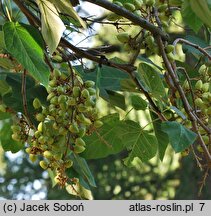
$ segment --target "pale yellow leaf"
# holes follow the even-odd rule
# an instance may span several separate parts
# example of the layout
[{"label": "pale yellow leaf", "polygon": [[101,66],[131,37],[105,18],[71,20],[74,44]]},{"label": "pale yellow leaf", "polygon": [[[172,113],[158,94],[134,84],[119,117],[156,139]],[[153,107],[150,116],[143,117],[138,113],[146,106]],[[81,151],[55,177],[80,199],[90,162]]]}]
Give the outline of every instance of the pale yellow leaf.
[{"label": "pale yellow leaf", "polygon": [[51,1],[43,0],[36,0],[37,3],[40,10],[41,16],[41,30],[43,37],[45,41],[48,46],[50,54],[52,54],[56,49],[59,43],[63,33],[65,29],[66,29],[64,24],[60,18],[57,10],[53,3],[49,2]]},{"label": "pale yellow leaf", "polygon": [[73,185],[67,184],[66,187],[67,192],[72,195],[78,196],[82,198],[88,199],[89,200],[93,200],[92,192],[89,190],[85,188],[78,182],[79,183],[77,183]]}]

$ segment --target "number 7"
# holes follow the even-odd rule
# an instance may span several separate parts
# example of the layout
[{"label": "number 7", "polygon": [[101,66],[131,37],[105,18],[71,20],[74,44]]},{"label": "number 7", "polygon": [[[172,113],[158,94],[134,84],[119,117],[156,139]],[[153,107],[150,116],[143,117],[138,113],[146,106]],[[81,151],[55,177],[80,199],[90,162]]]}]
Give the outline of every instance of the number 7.
[{"label": "number 7", "polygon": [[203,207],[204,207],[205,203],[198,203],[202,206],[201,207],[200,211],[202,211]]}]

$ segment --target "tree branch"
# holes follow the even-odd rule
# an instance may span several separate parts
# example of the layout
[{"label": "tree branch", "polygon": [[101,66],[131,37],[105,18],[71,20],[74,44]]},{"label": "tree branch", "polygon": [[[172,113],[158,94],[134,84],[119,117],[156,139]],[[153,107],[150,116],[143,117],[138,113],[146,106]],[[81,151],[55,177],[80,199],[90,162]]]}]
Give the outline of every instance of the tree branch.
[{"label": "tree branch", "polygon": [[138,16],[122,7],[121,7],[106,0],[84,0],[86,1],[100,6],[106,9],[115,13],[116,14],[126,18],[135,24],[138,25],[143,28],[150,31],[153,35],[160,35],[163,40],[168,40],[168,35],[159,28],[155,26],[146,20]]},{"label": "tree branch", "polygon": [[[198,120],[193,112],[193,111],[188,101],[182,88],[171,64],[168,59],[167,54],[166,56],[165,49],[163,43],[163,42],[160,36],[157,36],[156,38],[159,49],[165,65],[168,72],[170,76],[180,95],[181,99],[183,103],[184,108],[192,123],[194,131],[197,133],[201,147],[202,147],[206,157],[209,164],[211,164],[211,156],[207,147],[204,142],[200,133],[198,129],[198,125],[197,124]],[[210,134],[210,130],[207,129],[209,132]]]}]

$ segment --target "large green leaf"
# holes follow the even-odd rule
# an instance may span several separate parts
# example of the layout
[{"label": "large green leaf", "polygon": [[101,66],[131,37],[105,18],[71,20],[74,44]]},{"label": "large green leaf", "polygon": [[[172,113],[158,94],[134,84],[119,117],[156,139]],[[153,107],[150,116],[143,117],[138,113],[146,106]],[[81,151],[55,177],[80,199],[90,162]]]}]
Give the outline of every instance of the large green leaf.
[{"label": "large green leaf", "polygon": [[194,11],[196,16],[200,18],[204,23],[205,24],[209,27],[211,28],[211,22],[210,24],[211,16],[211,10],[209,9],[207,0],[189,0],[193,11]]},{"label": "large green leaf", "polygon": [[[196,36],[190,35],[188,35],[184,38],[187,40],[195,44],[200,46],[200,47],[204,48],[210,45],[208,43],[207,44],[205,40],[203,40],[200,38]],[[197,49],[194,48],[194,47],[184,44],[183,47],[184,51],[187,52],[191,53],[192,54],[196,57],[200,58],[203,54]],[[208,50],[208,51],[211,55],[211,51]]]},{"label": "large green leaf", "polygon": [[15,153],[22,149],[23,149],[24,145],[24,144],[13,140],[11,136],[12,134],[11,126],[10,122],[6,121],[4,121],[2,125],[3,125],[3,126],[0,131],[0,138],[1,144],[5,152],[6,151],[12,151],[10,152]]},{"label": "large green leaf", "polygon": [[169,141],[168,137],[165,132],[162,131],[161,127],[162,123],[161,120],[158,119],[157,115],[152,112],[150,112],[151,117],[153,122],[154,132],[158,142],[158,152],[160,160],[162,161],[164,157],[166,149],[169,143]]},{"label": "large green leaf", "polygon": [[184,150],[192,144],[193,144],[197,137],[197,134],[196,134],[192,131],[188,129],[179,123],[177,122],[163,122],[161,126],[162,131],[166,133],[168,136],[170,143],[175,151],[176,152],[180,152]]},{"label": "large green leaf", "polygon": [[1,67],[8,70],[13,69],[14,69],[14,65],[10,59],[6,58],[0,58],[0,67]]},{"label": "large green leaf", "polygon": [[43,37],[45,41],[48,46],[51,55],[54,51],[55,51],[59,43],[63,33],[65,29],[66,29],[64,24],[59,16],[59,14],[54,4],[47,0],[36,0],[37,3],[41,13],[41,30]]},{"label": "large green leaf", "polygon": [[0,112],[0,120],[2,120],[6,119],[11,118],[11,114],[7,112]]},{"label": "large green leaf", "polygon": [[[9,93],[3,95],[3,101],[7,106],[11,108],[15,111],[24,113],[23,104],[23,96],[21,92],[22,86],[22,74],[17,74],[11,73],[7,72],[9,73],[0,73],[0,81],[3,77],[4,78],[6,83],[10,86],[11,91],[10,89]],[[26,95],[27,109],[30,114],[30,116],[33,120],[33,117],[36,111],[34,109],[32,104],[33,100],[37,97],[42,103],[46,103],[46,99],[47,95],[46,89],[41,85],[35,85],[34,81],[31,77],[27,75],[26,78]]]},{"label": "large green leaf", "polygon": [[92,135],[84,137],[85,142],[87,143],[85,152],[81,154],[84,158],[89,159],[96,159],[105,157],[112,154],[115,154],[123,150],[125,145],[122,139],[122,135],[124,134],[125,128],[124,130],[125,124],[125,123],[119,120],[119,115],[117,114],[112,114],[102,118],[101,120],[104,124],[103,125],[98,131],[93,133]]},{"label": "large green leaf", "polygon": [[6,47],[4,40],[4,35],[3,31],[0,31],[0,51],[5,49]]},{"label": "large green leaf", "polygon": [[79,155],[73,153],[72,155],[71,153],[71,157],[70,157],[73,162],[73,167],[74,169],[84,180],[85,181],[91,186],[94,187],[96,187],[96,184],[93,176],[91,172],[85,159],[81,157],[77,156]]},{"label": "large green leaf", "polygon": [[109,97],[109,99],[107,100],[111,105],[116,106],[124,110],[126,110],[125,100],[125,96],[115,91],[107,90],[106,92],[108,93]]},{"label": "large green leaf", "polygon": [[0,95],[2,96],[9,92],[10,91],[10,87],[5,80],[2,80],[0,76]]},{"label": "large green leaf", "polygon": [[128,74],[123,72],[120,70],[111,67],[105,66],[100,67],[102,68],[97,68],[96,70],[92,71],[86,71],[80,66],[78,66],[74,68],[80,73],[84,80],[92,80],[96,82],[97,83],[100,90],[100,96],[109,101],[109,96],[106,90],[120,91],[121,89],[121,82],[124,80],[129,78],[129,76]]},{"label": "large green leaf", "polygon": [[135,110],[145,110],[147,107],[148,103],[143,99],[139,96],[137,95],[131,95],[130,98],[132,106]]},{"label": "large green leaf", "polygon": [[39,42],[41,41],[39,40],[40,36],[39,31],[37,31],[36,35],[39,41],[37,42],[34,37],[36,36],[31,33],[35,31],[33,27],[22,24],[10,22],[4,24],[3,28],[4,34],[4,38],[6,46],[7,51],[15,58],[16,58],[18,62],[22,64],[22,65],[36,80],[40,81],[43,85],[47,86],[49,78],[49,70],[43,59],[44,54]]},{"label": "large green leaf", "polygon": [[135,157],[137,157],[143,162],[145,162],[149,160],[155,156],[157,152],[157,148],[158,146],[156,137],[148,132],[149,131],[142,130],[139,124],[135,122],[131,121],[127,121],[126,124],[125,128],[125,132],[122,136],[122,137],[124,144],[130,152],[128,156],[125,160],[125,164],[129,166],[132,162]]},{"label": "large green leaf", "polygon": [[203,24],[202,22],[196,15],[193,11],[189,1],[184,1],[182,5],[182,13],[181,13],[184,20],[187,25],[191,28],[197,33],[202,26]]},{"label": "large green leaf", "polygon": [[143,62],[139,64],[138,71],[142,82],[144,82],[145,86],[145,87],[149,92],[153,94],[153,96],[158,98],[166,96],[165,88],[164,87],[161,76],[163,75],[159,73],[155,67],[153,67],[146,63]]}]

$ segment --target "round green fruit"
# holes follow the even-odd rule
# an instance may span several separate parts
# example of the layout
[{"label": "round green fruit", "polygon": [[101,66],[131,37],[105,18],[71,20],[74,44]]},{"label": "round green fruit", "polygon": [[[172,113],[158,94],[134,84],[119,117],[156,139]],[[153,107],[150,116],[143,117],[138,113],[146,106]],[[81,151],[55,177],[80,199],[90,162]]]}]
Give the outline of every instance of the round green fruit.
[{"label": "round green fruit", "polygon": [[102,127],[103,123],[102,121],[98,120],[97,119],[94,123],[94,127],[98,128]]},{"label": "round green fruit", "polygon": [[67,99],[65,95],[60,95],[58,98],[58,103],[65,103]]},{"label": "round green fruit", "polygon": [[39,109],[41,107],[41,103],[39,99],[37,98],[36,97],[33,101],[33,106],[35,109]]},{"label": "round green fruit", "polygon": [[16,141],[20,141],[21,139],[20,140],[20,135],[17,133],[13,133],[12,135],[12,139]]},{"label": "round green fruit", "polygon": [[167,53],[170,53],[174,51],[174,45],[167,45],[166,50]]},{"label": "round green fruit", "polygon": [[154,6],[155,2],[155,0],[147,0],[146,3],[146,5],[150,7]]},{"label": "round green fruit", "polygon": [[75,98],[71,97],[67,100],[68,107],[69,106],[75,106],[76,104],[77,103]]},{"label": "round green fruit", "polygon": [[66,168],[68,168],[72,167],[73,163],[73,161],[69,160],[65,161],[65,164],[64,164]]},{"label": "round green fruit", "polygon": [[47,169],[48,167],[48,163],[46,161],[42,160],[39,162],[40,167],[43,169]]},{"label": "round green fruit", "polygon": [[41,121],[38,125],[37,129],[39,132],[43,132],[44,130],[44,123],[42,122]]},{"label": "round green fruit", "polygon": [[80,93],[81,92],[80,87],[76,86],[74,86],[72,92],[73,90],[73,95],[75,98],[79,97]]},{"label": "round green fruit", "polygon": [[130,3],[126,3],[122,5],[128,10],[132,12],[136,9],[135,5]]},{"label": "round green fruit", "polygon": [[195,85],[195,89],[200,90],[202,90],[203,83],[202,80],[198,80]]},{"label": "round green fruit", "polygon": [[11,128],[13,132],[20,132],[21,131],[21,127],[18,125],[12,125]]},{"label": "round green fruit", "polygon": [[196,98],[195,101],[196,106],[198,106],[200,108],[204,107],[204,103],[201,98]]},{"label": "round green fruit", "polygon": [[121,7],[124,5],[122,3],[118,1],[114,1],[113,3]]},{"label": "round green fruit", "polygon": [[25,149],[25,152],[29,154],[30,154],[32,149],[33,148],[29,147]]},{"label": "round green fruit", "polygon": [[85,146],[86,144],[82,138],[76,138],[75,142],[76,146]]},{"label": "round green fruit", "polygon": [[87,89],[83,89],[81,93],[82,96],[87,99],[88,98],[90,97],[89,92]]},{"label": "round green fruit", "polygon": [[79,129],[76,123],[74,123],[69,126],[69,131],[73,133],[79,133]]},{"label": "round green fruit", "polygon": [[36,118],[38,122],[39,121],[40,122],[45,120],[45,116],[41,113],[37,113],[39,114],[36,114]]},{"label": "round green fruit", "polygon": [[209,143],[209,137],[207,135],[203,135],[205,136],[202,136],[202,138],[205,144],[208,145]]},{"label": "round green fruit", "polygon": [[117,35],[117,39],[121,42],[124,43],[128,42],[129,38],[129,34],[126,32],[122,32],[124,33],[120,33]]},{"label": "round green fruit", "polygon": [[37,160],[37,156],[33,154],[29,154],[29,158],[32,163],[33,163]]},{"label": "round green fruit", "polygon": [[133,3],[135,7],[138,11],[139,8],[140,10],[143,4],[143,1],[141,0],[133,0]]},{"label": "round green fruit", "polygon": [[78,154],[82,153],[85,149],[85,148],[86,147],[77,145],[74,147],[74,151],[77,155]]},{"label": "round green fruit", "polygon": [[86,80],[88,81],[85,81],[84,86],[87,88],[93,87],[95,84],[95,82],[90,80]]},{"label": "round green fruit", "polygon": [[163,13],[161,12],[165,12],[168,7],[168,5],[167,4],[163,4],[158,7],[158,12]]},{"label": "round green fruit", "polygon": [[51,159],[53,155],[52,152],[51,152],[47,150],[45,152],[44,150],[43,156],[48,159]]},{"label": "round green fruit", "polygon": [[58,69],[54,69],[53,72],[53,74],[55,78],[59,78],[61,75],[61,73]]},{"label": "round green fruit", "polygon": [[140,17],[142,14],[140,10],[136,10],[135,12],[134,10],[134,14]]},{"label": "round green fruit", "polygon": [[170,62],[173,62],[175,59],[175,57],[173,53],[171,52],[167,54],[167,56]]},{"label": "round green fruit", "polygon": [[50,87],[56,87],[57,85],[57,80],[55,79],[53,79],[48,82],[50,83],[48,83]]}]

